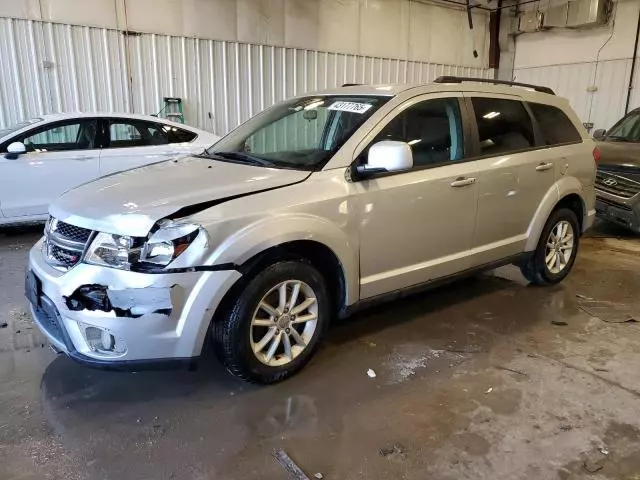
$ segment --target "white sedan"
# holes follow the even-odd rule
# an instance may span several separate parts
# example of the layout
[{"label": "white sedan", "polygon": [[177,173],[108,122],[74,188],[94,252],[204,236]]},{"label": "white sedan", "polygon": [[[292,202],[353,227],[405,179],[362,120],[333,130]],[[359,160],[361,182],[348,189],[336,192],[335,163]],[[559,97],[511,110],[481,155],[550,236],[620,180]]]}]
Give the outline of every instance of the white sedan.
[{"label": "white sedan", "polygon": [[64,192],[76,186],[109,174],[201,151],[215,142],[220,138],[210,133],[157,117],[126,114],[91,114],[76,113],[68,114],[45,115],[0,130],[0,225],[46,220],[49,203]]}]

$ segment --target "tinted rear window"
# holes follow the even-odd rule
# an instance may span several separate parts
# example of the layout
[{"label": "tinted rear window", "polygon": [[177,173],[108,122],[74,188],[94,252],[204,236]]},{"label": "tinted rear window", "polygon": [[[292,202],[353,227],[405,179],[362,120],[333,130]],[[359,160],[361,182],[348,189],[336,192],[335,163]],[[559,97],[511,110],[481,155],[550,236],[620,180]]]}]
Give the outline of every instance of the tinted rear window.
[{"label": "tinted rear window", "polygon": [[170,129],[165,129],[167,133],[169,139],[169,143],[176,143],[191,142],[196,136],[196,134],[192,132],[174,127],[170,127]]},{"label": "tinted rear window", "polygon": [[480,145],[480,155],[496,155],[529,149],[535,146],[535,141],[532,120],[521,101],[493,98],[475,97],[472,101],[478,129]]},{"label": "tinted rear window", "polygon": [[552,145],[581,142],[582,140],[581,135],[567,116],[561,109],[548,105],[533,103],[528,103],[538,124],[542,135],[542,140],[544,145]]}]

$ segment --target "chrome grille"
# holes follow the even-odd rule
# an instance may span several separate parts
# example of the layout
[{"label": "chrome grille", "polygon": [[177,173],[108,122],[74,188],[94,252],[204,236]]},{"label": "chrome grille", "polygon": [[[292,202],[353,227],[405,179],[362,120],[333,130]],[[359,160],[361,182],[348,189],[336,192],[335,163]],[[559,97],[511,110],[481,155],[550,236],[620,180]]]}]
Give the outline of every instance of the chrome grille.
[{"label": "chrome grille", "polygon": [[84,228],[75,226],[70,224],[58,221],[56,230],[59,235],[70,240],[78,242],[86,243],[91,235],[92,231]]},{"label": "chrome grille", "polygon": [[624,198],[630,198],[640,193],[640,183],[631,179],[625,177],[620,174],[599,170],[596,175],[596,181],[595,183],[596,189]]},{"label": "chrome grille", "polygon": [[45,229],[45,239],[46,257],[49,264],[58,268],[68,269],[76,265],[81,259],[85,249],[92,236],[92,231],[87,229],[66,223],[51,217],[50,218]]}]

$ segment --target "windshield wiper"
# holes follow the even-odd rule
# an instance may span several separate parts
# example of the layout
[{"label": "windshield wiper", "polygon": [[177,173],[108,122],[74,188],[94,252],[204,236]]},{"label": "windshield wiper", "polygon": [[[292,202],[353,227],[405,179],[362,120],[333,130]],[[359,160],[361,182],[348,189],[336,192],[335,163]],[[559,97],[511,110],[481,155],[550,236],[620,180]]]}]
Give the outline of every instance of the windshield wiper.
[{"label": "windshield wiper", "polygon": [[206,152],[207,156],[214,159],[217,157],[222,159],[227,160],[248,164],[264,166],[270,167],[274,167],[276,165],[272,162],[246,153],[238,152]]}]

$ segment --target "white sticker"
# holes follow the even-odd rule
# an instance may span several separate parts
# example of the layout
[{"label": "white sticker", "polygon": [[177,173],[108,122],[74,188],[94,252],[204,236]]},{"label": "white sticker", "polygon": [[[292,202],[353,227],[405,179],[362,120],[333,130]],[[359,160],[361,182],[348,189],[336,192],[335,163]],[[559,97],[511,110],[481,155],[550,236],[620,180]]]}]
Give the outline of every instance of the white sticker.
[{"label": "white sticker", "polygon": [[354,102],[338,101],[329,106],[327,110],[333,110],[344,111],[354,113],[363,114],[373,106],[367,103],[358,103]]}]

